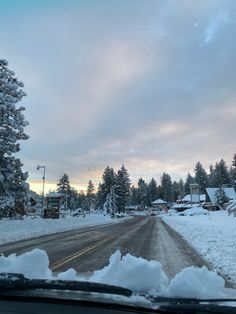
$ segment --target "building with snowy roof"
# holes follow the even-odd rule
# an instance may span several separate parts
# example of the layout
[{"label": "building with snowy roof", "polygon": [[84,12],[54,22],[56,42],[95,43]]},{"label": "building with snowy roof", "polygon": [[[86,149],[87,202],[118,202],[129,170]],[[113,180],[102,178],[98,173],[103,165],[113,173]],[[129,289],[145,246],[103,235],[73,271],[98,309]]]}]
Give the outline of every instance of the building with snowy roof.
[{"label": "building with snowy roof", "polygon": [[166,210],[167,208],[168,203],[165,201],[159,198],[159,199],[156,200],[151,203],[153,208],[157,210]]},{"label": "building with snowy roof", "polygon": [[[217,205],[217,199],[216,192],[220,189],[218,188],[206,188],[207,196],[207,200],[205,201],[213,203],[211,204],[215,206]],[[228,197],[230,201],[232,201],[236,199],[236,195],[235,191],[233,187],[227,187],[222,189],[224,190],[226,196]]]},{"label": "building with snowy roof", "polygon": [[[192,195],[188,194],[182,198],[179,202],[185,203],[190,202],[191,202],[191,196]],[[203,204],[206,200],[206,194],[200,194],[199,196],[201,204],[202,202]]]}]

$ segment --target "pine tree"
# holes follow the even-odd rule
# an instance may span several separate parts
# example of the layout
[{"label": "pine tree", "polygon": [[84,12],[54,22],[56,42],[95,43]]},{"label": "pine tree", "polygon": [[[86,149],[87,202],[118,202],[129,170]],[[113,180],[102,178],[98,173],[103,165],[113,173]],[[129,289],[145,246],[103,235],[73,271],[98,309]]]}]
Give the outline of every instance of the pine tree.
[{"label": "pine tree", "polygon": [[143,180],[145,179],[140,178],[138,181],[138,204],[141,205],[141,206],[143,210],[146,206],[148,206],[147,189],[147,185],[145,181]]},{"label": "pine tree", "polygon": [[179,187],[179,193],[178,198],[182,199],[184,197],[185,191],[184,187],[184,183],[182,179],[181,177],[178,183]]},{"label": "pine tree", "polygon": [[199,185],[200,193],[205,193],[205,188],[207,188],[209,184],[208,181],[208,176],[205,170],[200,162],[197,162],[197,163],[194,170],[195,174],[195,182]]},{"label": "pine tree", "polygon": [[57,192],[62,194],[65,202],[65,206],[66,208],[70,208],[71,206],[71,188],[70,184],[69,177],[65,172],[59,179],[59,180],[57,184],[58,188],[57,187]]},{"label": "pine tree", "polygon": [[165,201],[170,202],[168,201],[173,201],[173,196],[172,183],[170,175],[164,172],[161,178],[161,186],[162,196]]},{"label": "pine tree", "polygon": [[77,207],[83,209],[83,210],[86,209],[86,196],[84,192],[82,191],[80,191],[77,198]]},{"label": "pine tree", "polygon": [[215,170],[213,165],[210,165],[209,168],[209,172],[208,177],[209,187],[215,187]]},{"label": "pine tree", "polygon": [[230,173],[232,181],[233,186],[236,188],[236,154],[234,154],[232,164],[230,168]]},{"label": "pine tree", "polygon": [[103,205],[106,200],[107,195],[109,194],[111,189],[116,183],[116,175],[114,169],[111,167],[107,166],[104,170],[102,177],[103,181],[100,185],[100,190],[99,194],[101,198],[101,205]]},{"label": "pine tree", "polygon": [[217,203],[221,209],[222,205],[223,207],[223,204],[227,203],[229,200],[229,199],[226,194],[223,188],[221,187],[220,187],[216,190],[215,195]]},{"label": "pine tree", "polygon": [[109,190],[111,191],[107,194],[105,204],[104,202],[103,210],[107,213],[113,216],[117,211],[117,196],[115,190],[115,186],[114,186]]},{"label": "pine tree", "polygon": [[232,181],[231,180],[230,174],[228,170],[228,168],[225,161],[222,158],[219,163],[216,163],[214,173],[215,171],[214,178],[214,183],[215,187],[220,187],[224,185],[228,185],[231,184]]},{"label": "pine tree", "polygon": [[116,178],[115,192],[117,197],[117,201],[116,201],[118,212],[125,212],[125,207],[127,204],[129,199],[130,193],[130,186],[131,184],[128,172],[126,168],[125,168],[123,164],[119,170],[118,170]]},{"label": "pine tree", "polygon": [[78,194],[77,190],[71,187],[70,190],[70,209],[74,210],[74,209],[78,208]]},{"label": "pine tree", "polygon": [[185,183],[184,187],[185,191],[185,194],[190,194],[190,184],[195,183],[194,177],[188,172]]},{"label": "pine tree", "polygon": [[20,205],[23,209],[28,200],[29,187],[26,181],[28,174],[22,172],[22,164],[20,160],[12,156],[20,150],[20,146],[19,141],[28,139],[28,136],[24,132],[24,128],[29,124],[25,120],[23,113],[22,112],[26,109],[23,107],[16,108],[16,104],[26,95],[23,90],[23,83],[16,78],[14,72],[8,69],[8,64],[6,60],[0,60],[0,211],[4,211],[6,212],[16,206],[18,210]]},{"label": "pine tree", "polygon": [[138,189],[133,185],[132,187],[131,185],[131,190],[130,197],[129,201],[130,205],[134,206],[138,205]]},{"label": "pine tree", "polygon": [[154,178],[152,178],[148,185],[147,194],[148,192],[148,204],[149,202],[148,206],[151,206],[151,203],[157,199],[159,197],[157,184]]},{"label": "pine tree", "polygon": [[160,183],[157,188],[158,190],[158,197],[162,199],[163,199],[162,190]]},{"label": "pine tree", "polygon": [[95,205],[96,209],[101,209],[103,208],[104,200],[105,196],[104,195],[103,187],[101,182],[99,182],[98,187],[97,194],[96,192]]},{"label": "pine tree", "polygon": [[116,181],[115,183],[115,177],[116,177],[114,169],[111,167],[107,166],[104,171],[102,178],[103,178],[103,187],[104,191],[108,194],[109,193],[111,188],[115,185]]},{"label": "pine tree", "polygon": [[174,181],[172,185],[172,189],[173,199],[174,201],[178,200],[180,194],[179,187],[179,183],[175,181]]},{"label": "pine tree", "polygon": [[94,204],[95,197],[94,190],[95,192],[95,188],[92,180],[89,180],[87,190],[87,200],[88,210],[91,210]]}]

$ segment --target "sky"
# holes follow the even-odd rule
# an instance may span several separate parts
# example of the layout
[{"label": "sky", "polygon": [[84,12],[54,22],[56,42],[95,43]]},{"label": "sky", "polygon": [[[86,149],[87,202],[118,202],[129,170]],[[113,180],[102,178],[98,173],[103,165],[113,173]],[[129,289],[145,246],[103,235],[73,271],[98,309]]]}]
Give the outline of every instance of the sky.
[{"label": "sky", "polygon": [[27,95],[19,105],[25,105],[25,118],[31,124],[25,129],[30,139],[21,143],[21,151],[18,155],[24,164],[24,169],[29,172],[30,187],[39,193],[42,188],[42,171],[36,171],[37,165],[46,165],[46,190],[54,189],[58,179],[64,173],[68,173],[73,187],[84,190],[90,178],[97,184],[100,180],[103,169],[109,164],[117,170],[124,162],[134,183],[141,177],[150,180],[153,176],[158,182],[162,172],[168,172],[174,179],[185,178],[188,171],[192,172],[198,159],[207,168],[223,157],[229,164],[235,151],[236,89],[236,1],[194,0],[85,0],[0,0],[0,57],[8,60],[9,66],[24,83]]}]

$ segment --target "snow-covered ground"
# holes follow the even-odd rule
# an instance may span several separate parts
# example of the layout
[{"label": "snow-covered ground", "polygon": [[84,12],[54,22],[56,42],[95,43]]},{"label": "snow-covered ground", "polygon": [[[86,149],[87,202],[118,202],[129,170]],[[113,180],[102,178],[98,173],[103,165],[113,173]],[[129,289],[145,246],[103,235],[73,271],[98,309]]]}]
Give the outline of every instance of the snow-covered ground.
[{"label": "snow-covered ground", "polygon": [[77,217],[65,216],[65,218],[55,219],[43,219],[39,217],[35,218],[27,217],[22,220],[0,220],[0,245],[3,244],[21,240],[28,239],[40,236],[52,234],[60,232],[72,230],[96,225],[100,225],[110,223],[115,223],[120,222],[131,217],[126,216],[120,219],[112,218],[109,215],[105,216],[101,213],[92,212],[84,217],[82,215]]},{"label": "snow-covered ground", "polygon": [[22,273],[25,277],[30,278],[71,280],[88,281],[116,285],[131,289],[133,292],[156,296],[160,296],[196,298],[218,298],[235,297],[236,291],[226,289],[224,279],[212,271],[208,271],[206,267],[198,268],[193,266],[184,269],[171,280],[167,277],[163,270],[161,263],[157,261],[148,261],[142,258],[138,258],[129,254],[122,257],[120,251],[116,251],[110,258],[107,265],[102,269],[95,271],[88,279],[77,274],[75,270],[71,268],[64,272],[57,274],[53,274],[49,267],[49,260],[45,251],[39,249],[35,249],[19,256],[12,254],[7,257],[3,256],[0,257],[0,269],[2,273]]},{"label": "snow-covered ground", "polygon": [[173,213],[161,215],[161,218],[184,237],[190,245],[196,249],[201,255],[207,261],[217,270],[228,278],[232,282],[236,285],[236,218],[228,215],[227,211],[222,211],[210,212],[206,215],[200,209],[190,212],[186,216],[182,216]]}]

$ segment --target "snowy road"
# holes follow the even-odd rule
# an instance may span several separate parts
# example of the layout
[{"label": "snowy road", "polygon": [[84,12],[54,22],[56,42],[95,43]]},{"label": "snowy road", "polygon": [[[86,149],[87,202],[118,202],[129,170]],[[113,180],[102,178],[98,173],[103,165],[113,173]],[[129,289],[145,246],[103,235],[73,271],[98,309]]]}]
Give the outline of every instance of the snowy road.
[{"label": "snowy road", "polygon": [[13,244],[8,244],[0,246],[0,252],[6,255],[13,253],[20,254],[31,250],[35,248],[40,248],[46,251],[49,257],[51,269],[56,272],[65,270],[71,267],[82,273],[88,273],[103,267],[108,263],[108,259],[118,248],[123,254],[128,253],[151,260],[157,260],[161,262],[166,273],[171,278],[182,269],[190,265],[201,266],[206,264],[198,254],[172,229],[157,217],[138,216],[118,224],[92,227],[41,237],[37,239],[20,241]]}]

